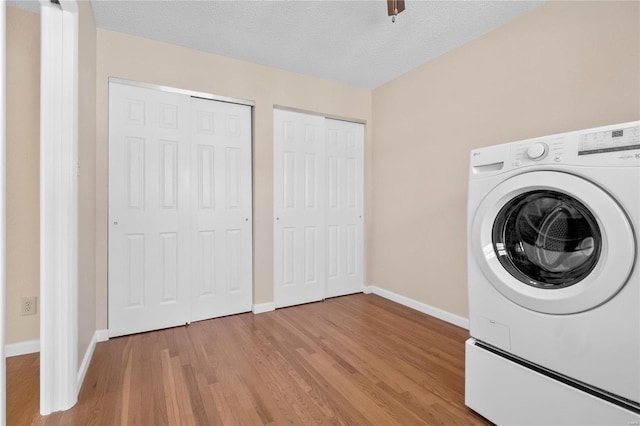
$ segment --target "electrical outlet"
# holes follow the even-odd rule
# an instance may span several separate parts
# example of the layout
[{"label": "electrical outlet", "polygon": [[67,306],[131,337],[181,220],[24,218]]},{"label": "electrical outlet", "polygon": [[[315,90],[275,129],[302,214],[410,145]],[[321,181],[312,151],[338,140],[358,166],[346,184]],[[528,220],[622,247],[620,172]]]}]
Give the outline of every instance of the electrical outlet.
[{"label": "electrical outlet", "polygon": [[31,297],[23,297],[22,300],[22,316],[33,315],[37,314],[37,298],[38,297],[35,296]]}]

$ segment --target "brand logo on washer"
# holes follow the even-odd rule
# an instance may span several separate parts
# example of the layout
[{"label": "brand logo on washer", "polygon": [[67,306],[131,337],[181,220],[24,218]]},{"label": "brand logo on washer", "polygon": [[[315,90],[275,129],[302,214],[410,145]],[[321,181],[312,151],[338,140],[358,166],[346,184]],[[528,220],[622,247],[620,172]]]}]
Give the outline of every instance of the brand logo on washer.
[{"label": "brand logo on washer", "polygon": [[635,159],[640,159],[640,153],[635,153],[637,154],[628,154],[619,156],[618,158],[622,160]]}]

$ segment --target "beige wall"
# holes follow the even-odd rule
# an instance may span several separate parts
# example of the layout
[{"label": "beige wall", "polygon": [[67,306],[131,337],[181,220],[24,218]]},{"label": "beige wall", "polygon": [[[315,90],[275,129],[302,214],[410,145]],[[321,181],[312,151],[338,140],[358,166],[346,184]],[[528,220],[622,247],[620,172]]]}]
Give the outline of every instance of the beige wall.
[{"label": "beige wall", "polygon": [[7,11],[6,101],[7,123],[6,136],[7,178],[6,199],[6,340],[7,344],[39,338],[39,314],[31,316],[21,316],[21,297],[39,296],[39,145],[40,67],[40,16],[8,6]]},{"label": "beige wall", "polygon": [[[272,264],[272,107],[277,105],[368,122],[366,137],[368,283],[466,317],[466,192],[468,153],[471,148],[563,131],[638,119],[640,115],[638,2],[551,2],[373,91],[355,88],[310,77],[95,28],[89,5],[80,1],[81,23],[80,66],[80,227],[79,362],[95,329],[107,328],[107,266],[108,80],[110,76],[246,99],[255,101],[254,182],[254,303],[273,301]],[[7,343],[38,338],[38,316],[20,316],[20,297],[39,294],[39,183],[39,16],[8,7],[7,20]]]},{"label": "beige wall", "polygon": [[[40,15],[9,7],[7,11],[7,312],[6,343],[10,344],[39,338],[39,315],[20,316],[21,298],[27,296],[40,296],[39,258],[39,160],[40,150],[39,127],[40,95]],[[79,191],[79,291],[78,363],[81,363],[95,331],[95,184],[96,28],[89,2],[80,1],[79,6],[79,160],[80,164]]]},{"label": "beige wall", "polygon": [[466,200],[469,149],[548,134],[640,119],[640,43],[639,2],[549,2],[495,30],[373,91],[374,140],[373,213],[375,219],[370,237],[369,283],[464,317],[468,317],[466,263]]},{"label": "beige wall", "polygon": [[79,252],[78,291],[78,364],[82,362],[87,349],[96,330],[95,265],[96,230],[95,217],[96,112],[96,27],[90,3],[86,1],[79,1],[79,111],[79,125],[78,142],[80,170],[79,177]]},{"label": "beige wall", "polygon": [[[108,78],[113,77],[198,91],[254,101],[254,303],[264,303],[273,301],[273,260],[272,171],[273,106],[277,105],[341,117],[371,122],[371,91],[348,86],[280,70],[105,30],[98,28],[97,47],[97,105],[96,206],[97,246],[96,254],[97,280],[97,328],[107,328],[107,286],[108,138]],[[366,156],[370,161],[371,127],[367,126],[366,142],[368,150]]]}]

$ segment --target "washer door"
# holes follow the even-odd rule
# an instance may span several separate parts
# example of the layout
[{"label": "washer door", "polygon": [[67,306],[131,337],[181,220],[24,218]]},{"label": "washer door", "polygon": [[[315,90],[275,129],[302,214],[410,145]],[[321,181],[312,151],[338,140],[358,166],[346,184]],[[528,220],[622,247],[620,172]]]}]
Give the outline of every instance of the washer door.
[{"label": "washer door", "polygon": [[624,286],[632,270],[635,257],[635,242],[632,228],[626,215],[616,201],[599,187],[584,179],[562,172],[539,171],[518,175],[499,184],[484,199],[477,210],[470,230],[472,250],[484,273],[494,287],[507,298],[526,308],[543,313],[562,314],[581,312],[600,305],[612,297]]}]

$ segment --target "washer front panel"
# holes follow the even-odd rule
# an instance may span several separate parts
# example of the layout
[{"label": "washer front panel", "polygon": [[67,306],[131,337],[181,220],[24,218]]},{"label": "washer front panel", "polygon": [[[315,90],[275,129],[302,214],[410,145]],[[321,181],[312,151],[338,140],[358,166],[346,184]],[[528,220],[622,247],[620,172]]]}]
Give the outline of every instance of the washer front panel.
[{"label": "washer front panel", "polygon": [[633,231],[627,217],[616,201],[600,188],[585,179],[564,172],[536,171],[515,176],[497,185],[480,204],[475,214],[470,232],[473,252],[483,272],[494,287],[507,298],[526,308],[543,313],[562,314],[581,312],[600,305],[615,295],[626,282],[632,269],[635,256],[635,244]]}]

